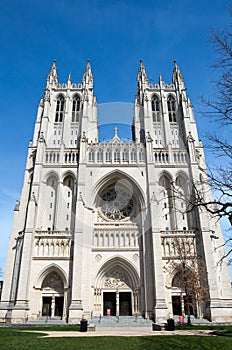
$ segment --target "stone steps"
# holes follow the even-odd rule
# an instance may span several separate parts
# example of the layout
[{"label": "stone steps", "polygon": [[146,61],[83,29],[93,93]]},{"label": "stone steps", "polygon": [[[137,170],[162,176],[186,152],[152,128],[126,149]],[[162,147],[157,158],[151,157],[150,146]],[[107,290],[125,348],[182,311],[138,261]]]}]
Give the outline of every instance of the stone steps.
[{"label": "stone steps", "polygon": [[58,317],[50,318],[46,317],[42,317],[37,320],[28,320],[26,323],[26,325],[66,325],[67,323],[66,321],[61,319]]},{"label": "stone steps", "polygon": [[147,320],[145,319],[141,316],[135,317],[137,316],[118,316],[120,317],[112,316],[103,316],[101,317],[94,317],[90,320],[87,322],[90,324],[94,324],[113,325],[111,324],[118,325],[116,324],[123,325],[147,325],[145,324],[151,325],[152,323],[152,321],[151,320]]},{"label": "stone steps", "polygon": [[[207,324],[212,323],[209,320],[202,318],[199,319],[194,317],[195,316],[191,315],[190,318],[192,324]],[[175,315],[174,314],[174,318],[173,316],[175,323],[177,323],[179,322],[179,316]],[[187,323],[188,319],[187,315],[184,315],[184,323]]]},{"label": "stone steps", "polygon": [[118,317],[114,316],[105,316],[101,317],[94,317],[90,320],[88,322],[89,325],[95,325],[95,330],[98,332],[105,332],[103,331],[112,332],[132,332],[136,330],[140,332],[148,332],[152,331],[152,322],[153,321],[144,319],[142,316],[134,317],[136,316],[122,316]]}]

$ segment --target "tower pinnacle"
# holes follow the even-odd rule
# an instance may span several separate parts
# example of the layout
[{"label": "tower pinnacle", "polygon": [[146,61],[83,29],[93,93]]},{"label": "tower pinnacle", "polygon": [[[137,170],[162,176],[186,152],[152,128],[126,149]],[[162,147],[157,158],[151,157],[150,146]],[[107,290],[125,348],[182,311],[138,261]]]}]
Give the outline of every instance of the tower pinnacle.
[{"label": "tower pinnacle", "polygon": [[90,59],[88,59],[87,62],[84,74],[83,75],[82,81],[84,86],[89,88],[93,88],[93,76],[91,67],[90,63]]},{"label": "tower pinnacle", "polygon": [[182,89],[186,88],[184,86],[184,80],[179,67],[177,64],[176,60],[174,60],[174,65],[172,79],[174,84],[177,84],[178,87]]},{"label": "tower pinnacle", "polygon": [[144,91],[148,86],[148,79],[143,62],[144,61],[140,60],[140,64],[137,77],[138,85],[138,90],[140,90],[140,91],[144,92]]},{"label": "tower pinnacle", "polygon": [[50,85],[57,84],[58,82],[58,77],[56,65],[56,61],[54,58],[52,66],[49,73],[47,77],[47,86]]}]

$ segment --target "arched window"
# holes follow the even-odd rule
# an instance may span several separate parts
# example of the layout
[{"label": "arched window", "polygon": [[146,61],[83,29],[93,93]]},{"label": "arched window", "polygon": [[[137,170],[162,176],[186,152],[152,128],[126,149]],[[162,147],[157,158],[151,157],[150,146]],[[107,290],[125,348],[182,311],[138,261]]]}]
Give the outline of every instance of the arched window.
[{"label": "arched window", "polygon": [[137,155],[135,150],[132,150],[131,153],[131,162],[136,162],[137,160]]},{"label": "arched window", "polygon": [[129,160],[129,153],[126,151],[124,151],[122,155],[123,159],[123,162],[128,162]]},{"label": "arched window", "polygon": [[95,155],[93,150],[92,149],[89,153],[89,162],[94,162],[94,157]]},{"label": "arched window", "polygon": [[115,150],[114,155],[114,161],[116,162],[120,162],[120,152],[117,150]]},{"label": "arched window", "polygon": [[135,205],[135,201],[132,193],[125,188],[117,184],[117,187],[113,186],[107,187],[104,191],[100,196],[100,201],[99,206],[103,215],[107,220],[114,221],[127,220],[134,216]]},{"label": "arched window", "polygon": [[153,122],[160,122],[160,101],[158,97],[159,96],[153,96],[152,100],[151,101],[152,110]]},{"label": "arched window", "polygon": [[97,154],[97,162],[102,162],[103,160],[103,151],[100,150]]},{"label": "arched window", "polygon": [[75,95],[74,99],[73,97],[72,112],[72,122],[79,122],[79,118],[80,106],[80,99],[79,95]]},{"label": "arched window", "polygon": [[173,96],[169,96],[167,100],[168,112],[169,118],[169,122],[176,122],[176,101],[174,97]]},{"label": "arched window", "polygon": [[110,151],[107,151],[106,154],[106,162],[111,162],[111,158],[112,154]]},{"label": "arched window", "polygon": [[61,122],[63,121],[64,113],[64,103],[65,101],[63,96],[61,95],[57,98],[56,113],[55,118],[55,122]]},{"label": "arched window", "polygon": [[63,185],[66,186],[73,191],[74,187],[74,180],[72,176],[71,175],[67,175],[64,179],[63,181]]},{"label": "arched window", "polygon": [[142,162],[144,161],[144,153],[145,152],[141,151],[139,153],[139,161]]}]

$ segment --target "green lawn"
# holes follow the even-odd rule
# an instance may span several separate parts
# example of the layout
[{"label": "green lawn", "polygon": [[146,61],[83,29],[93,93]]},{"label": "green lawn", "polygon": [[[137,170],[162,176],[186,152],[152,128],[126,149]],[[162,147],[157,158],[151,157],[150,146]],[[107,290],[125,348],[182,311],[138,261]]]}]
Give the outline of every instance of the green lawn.
[{"label": "green lawn", "polygon": [[[232,338],[229,336],[156,336],[130,337],[103,337],[69,338],[47,338],[41,337],[41,334],[23,332],[27,329],[23,327],[17,328],[14,327],[10,328],[4,327],[0,329],[0,349],[5,350],[77,350],[83,350],[87,349],[100,350],[150,350],[154,349],[161,350],[181,350],[185,349],[190,350],[232,350]],[[228,335],[231,335],[231,327],[227,328],[224,327],[224,333],[226,331]],[[47,330],[56,330],[54,327],[50,328],[46,327]],[[67,330],[65,326],[58,330]],[[66,327],[70,330],[74,327]],[[222,330],[218,332],[223,332]]]}]

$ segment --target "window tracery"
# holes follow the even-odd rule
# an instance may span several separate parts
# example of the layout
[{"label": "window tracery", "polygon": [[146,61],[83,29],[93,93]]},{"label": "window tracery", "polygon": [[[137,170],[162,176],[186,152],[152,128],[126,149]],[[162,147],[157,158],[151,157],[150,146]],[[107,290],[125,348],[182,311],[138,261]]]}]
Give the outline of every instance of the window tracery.
[{"label": "window tracery", "polygon": [[117,221],[124,220],[128,219],[131,215],[134,209],[134,205],[131,194],[127,192],[124,188],[117,188],[116,190],[113,188],[108,188],[101,196],[100,204],[100,208],[103,215],[109,220]]},{"label": "window tracery", "polygon": [[176,119],[176,101],[174,97],[173,96],[169,96],[167,100],[168,112],[169,118],[169,122],[174,122],[178,121]]},{"label": "window tracery", "polygon": [[160,122],[160,102],[158,96],[153,96],[152,100],[151,101],[152,110],[153,122]]},{"label": "window tracery", "polygon": [[65,101],[63,96],[59,96],[57,100],[56,111],[55,118],[55,122],[61,122],[63,121],[64,111],[64,105]]},{"label": "window tracery", "polygon": [[77,95],[76,95],[73,100],[72,109],[72,122],[79,122],[79,118],[80,104],[80,97]]}]

